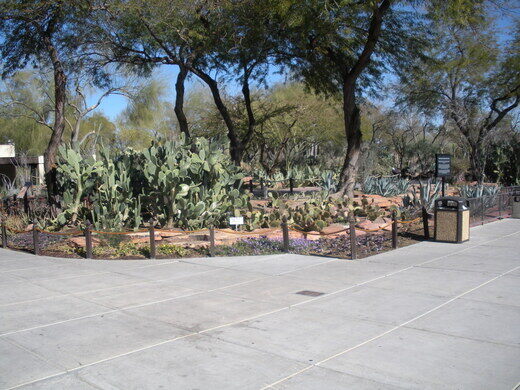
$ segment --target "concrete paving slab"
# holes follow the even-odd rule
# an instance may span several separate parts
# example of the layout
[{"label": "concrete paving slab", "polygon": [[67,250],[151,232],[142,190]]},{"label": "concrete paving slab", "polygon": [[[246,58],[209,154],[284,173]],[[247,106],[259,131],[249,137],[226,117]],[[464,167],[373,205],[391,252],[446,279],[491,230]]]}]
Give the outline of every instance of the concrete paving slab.
[{"label": "concrete paving slab", "polygon": [[175,279],[174,281],[176,285],[198,290],[204,291],[222,288],[233,285],[250,282],[259,279],[267,278],[265,274],[242,271],[222,268],[223,269],[218,269],[213,272],[208,272]]},{"label": "concrete paving slab", "polygon": [[515,235],[506,238],[502,238],[494,241],[490,243],[484,243],[482,246],[486,248],[492,247],[493,248],[503,248],[515,250],[520,250],[520,235]]},{"label": "concrete paving slab", "polygon": [[0,262],[0,272],[3,272],[19,270],[42,267],[47,267],[53,264],[52,262],[39,259],[35,257],[31,259],[19,260],[21,259],[16,259],[5,261]]},{"label": "concrete paving slab", "polygon": [[154,389],[259,389],[290,372],[304,368],[303,364],[274,355],[203,336],[193,336],[146,350],[138,354],[132,354],[78,370],[78,375],[99,388],[116,388],[129,390]]},{"label": "concrete paving slab", "polygon": [[388,324],[399,324],[411,319],[418,315],[427,311],[446,301],[446,299],[436,296],[407,291],[387,290],[365,286],[361,286],[321,299],[302,304],[297,307],[314,311],[318,317],[322,313],[331,313],[344,316],[346,318],[355,318],[366,320],[375,321]]},{"label": "concrete paving slab", "polygon": [[369,262],[361,260],[340,260],[323,264],[319,264],[311,268],[293,271],[286,274],[287,276],[299,278],[341,283],[347,286],[360,283],[390,274],[403,268],[403,266],[392,264],[382,264],[373,262]]},{"label": "concrete paving slab", "polygon": [[91,268],[73,264],[56,264],[45,267],[41,267],[10,271],[10,275],[30,281],[32,281],[59,279],[84,275],[94,275],[102,273]]},{"label": "concrete paving slab", "polygon": [[156,321],[132,316],[122,312],[116,312],[103,315],[80,319],[10,335],[6,338],[34,353],[67,369],[77,368],[100,360],[176,338],[189,333],[171,325]]},{"label": "concrete paving slab", "polygon": [[217,267],[228,267],[239,266],[243,264],[249,264],[266,260],[272,260],[285,257],[287,255],[279,254],[273,255],[267,255],[245,256],[221,257],[215,257],[195,258],[191,258],[183,259],[182,261],[190,263],[206,265]]},{"label": "concrete paving slab", "polygon": [[10,285],[18,283],[21,281],[25,281],[22,279],[14,276],[7,273],[0,273],[0,287],[3,289],[7,289]]},{"label": "concrete paving slab", "polygon": [[272,387],[273,389],[284,390],[316,390],[320,389],[335,390],[355,389],[356,390],[398,390],[403,388],[381,383],[332,370],[319,367],[314,367],[298,375]]},{"label": "concrete paving slab", "polygon": [[219,290],[220,293],[259,301],[278,303],[289,305],[308,300],[313,297],[308,295],[297,294],[298,292],[307,291],[326,294],[339,290],[345,286],[341,283],[337,282],[328,282],[310,279],[298,278],[285,275],[281,275],[262,279],[239,285],[226,288]]},{"label": "concrete paving slab", "polygon": [[45,261],[51,259],[51,258],[43,256],[35,256],[29,252],[13,250],[8,249],[0,248],[0,258],[1,258],[0,262],[5,261],[13,260],[14,259],[18,259],[24,261],[31,259],[38,259],[42,261]]},{"label": "concrete paving slab", "polygon": [[96,304],[71,296],[58,296],[43,301],[39,300],[27,302],[6,306],[0,308],[1,315],[0,328],[0,334],[27,329],[73,318],[104,312],[108,310],[106,307]]},{"label": "concrete paving slab", "polygon": [[501,304],[520,307],[520,290],[519,285],[520,281],[516,275],[508,274],[483,286],[476,290],[464,296],[464,299],[468,299],[485,302]]},{"label": "concrete paving slab", "polygon": [[92,275],[84,275],[59,279],[48,279],[34,282],[37,284],[50,290],[65,293],[80,294],[84,292],[133,284],[146,281],[144,279],[132,276],[110,272],[103,273]]},{"label": "concrete paving slab", "polygon": [[394,290],[415,292],[420,293],[444,297],[451,297],[462,293],[490,279],[494,275],[486,273],[462,271],[447,269],[439,269],[419,267],[413,267],[402,272],[371,282],[370,286],[374,287]]},{"label": "concrete paving slab", "polygon": [[[132,268],[146,268],[152,266],[179,262],[179,259],[145,259],[123,260],[118,260],[114,259],[110,260],[92,259],[65,259],[68,264],[79,264],[79,265],[103,272],[112,271],[119,272],[120,270]],[[55,258],[54,257],[53,262],[59,264],[61,259],[62,264],[64,259],[63,259]]]},{"label": "concrete paving slab", "polygon": [[421,265],[421,267],[445,269],[468,271],[481,273],[483,272],[499,274],[509,271],[520,264],[520,258],[516,258],[516,255],[510,252],[508,254],[496,252],[493,254],[488,252],[487,254],[485,248],[479,253],[474,252],[468,253],[468,252],[445,257],[427,264]]},{"label": "concrete paving slab", "polygon": [[290,254],[276,257],[260,261],[256,261],[251,263],[245,262],[241,264],[230,266],[230,268],[244,271],[260,273],[268,275],[276,275],[293,271],[309,266],[328,263],[332,261],[337,263],[337,260],[315,256],[305,256]]},{"label": "concrete paving slab", "polygon": [[193,294],[198,293],[199,291],[176,285],[174,281],[162,281],[158,282],[144,282],[131,285],[110,288],[79,294],[77,296],[83,299],[97,304],[112,308],[121,308],[137,306]]},{"label": "concrete paving slab", "polygon": [[318,315],[314,312],[297,308],[291,308],[256,319],[209,332],[208,335],[224,340],[309,364],[313,364],[393,328],[392,326],[345,317],[341,315],[322,313]]},{"label": "concrete paving slab", "polygon": [[520,370],[520,348],[501,345],[411,329],[401,328],[393,332],[321,364],[324,367],[388,384],[412,389],[478,389],[487,390],[512,389],[517,384]]},{"label": "concrete paving slab", "polygon": [[0,307],[4,305],[12,305],[20,302],[31,301],[37,299],[48,298],[62,295],[64,294],[27,282],[21,281],[17,281],[10,284],[8,288],[2,289],[2,294],[0,294]]},{"label": "concrete paving slab", "polygon": [[93,386],[84,381],[74,374],[62,374],[62,375],[43,380],[33,383],[27,385],[22,387],[25,390],[52,390],[63,389],[86,390],[99,390],[99,388]]},{"label": "concrete paving slab", "polygon": [[518,307],[488,303],[462,299],[457,299],[443,307],[407,325],[408,327],[435,332],[485,341],[520,346],[520,311]]},{"label": "concrete paving slab", "polygon": [[179,278],[206,272],[213,272],[219,268],[204,265],[179,262],[173,262],[169,263],[148,266],[144,267],[124,269],[118,272],[126,275],[133,276],[149,280],[161,280]]},{"label": "concrete paving slab", "polygon": [[6,389],[19,384],[62,372],[62,368],[57,366],[38,357],[26,350],[14,345],[6,340],[0,339],[0,388]]},{"label": "concrete paving slab", "polygon": [[129,314],[165,322],[193,332],[197,332],[248,318],[257,315],[270,312],[284,306],[281,304],[262,302],[233,297],[215,292],[209,292],[167,301],[126,310]]}]

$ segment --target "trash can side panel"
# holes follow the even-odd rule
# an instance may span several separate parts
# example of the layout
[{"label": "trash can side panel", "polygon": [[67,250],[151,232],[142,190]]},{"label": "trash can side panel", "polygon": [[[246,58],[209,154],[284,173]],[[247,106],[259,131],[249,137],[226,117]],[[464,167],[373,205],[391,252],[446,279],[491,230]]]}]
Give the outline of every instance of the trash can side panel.
[{"label": "trash can side panel", "polygon": [[470,212],[469,210],[466,210],[462,211],[462,218],[461,225],[462,232],[461,237],[461,241],[465,241],[469,240],[470,230]]},{"label": "trash can side panel", "polygon": [[437,210],[436,233],[436,240],[439,241],[453,242],[457,242],[457,212],[451,211]]},{"label": "trash can side panel", "polygon": [[520,195],[514,195],[512,198],[512,218],[520,219]]}]

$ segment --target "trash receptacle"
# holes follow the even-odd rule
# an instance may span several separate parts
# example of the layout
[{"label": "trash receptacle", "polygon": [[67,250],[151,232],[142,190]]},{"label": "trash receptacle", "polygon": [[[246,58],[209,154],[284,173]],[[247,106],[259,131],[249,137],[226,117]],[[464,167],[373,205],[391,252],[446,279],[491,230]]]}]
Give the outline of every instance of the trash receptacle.
[{"label": "trash receptacle", "polygon": [[520,192],[516,193],[515,192],[512,196],[512,218],[515,218],[520,219]]},{"label": "trash receptacle", "polygon": [[470,215],[469,204],[466,199],[459,197],[442,197],[435,201],[435,241],[458,243],[464,242],[469,240],[469,229]]}]

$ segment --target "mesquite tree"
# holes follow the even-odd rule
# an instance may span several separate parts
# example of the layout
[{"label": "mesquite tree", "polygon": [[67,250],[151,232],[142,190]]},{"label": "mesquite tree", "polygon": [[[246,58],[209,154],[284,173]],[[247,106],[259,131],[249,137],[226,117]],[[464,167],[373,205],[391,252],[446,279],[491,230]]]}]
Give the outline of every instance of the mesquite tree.
[{"label": "mesquite tree", "polygon": [[422,46],[424,35],[418,14],[396,6],[398,1],[390,0],[366,1],[367,2],[351,1],[308,0],[299,2],[289,9],[287,18],[293,21],[288,30],[289,49],[287,54],[279,58],[291,67],[295,75],[301,78],[312,88],[321,93],[336,96],[342,100],[345,132],[347,143],[346,153],[340,176],[340,191],[352,197],[360,162],[362,139],[360,120],[360,101],[366,93],[375,92],[380,85],[382,73],[397,65],[401,66],[415,56]]},{"label": "mesquite tree", "polygon": [[[385,73],[389,71],[405,72],[414,59],[421,56],[429,40],[427,25],[428,15],[440,19],[451,19],[465,22],[479,18],[482,11],[481,0],[427,0],[419,1],[377,0],[362,1],[352,0],[299,0],[284,8],[285,18],[288,22],[284,49],[278,56],[279,61],[292,69],[294,75],[304,80],[306,84],[318,92],[336,96],[342,100],[345,132],[347,143],[345,157],[340,176],[340,191],[351,197],[356,183],[362,148],[362,134],[360,124],[360,102],[367,96],[377,94],[385,80]],[[422,13],[414,6],[418,4],[425,6]]]},{"label": "mesquite tree", "polygon": [[520,104],[520,23],[517,27],[512,39],[501,46],[491,25],[485,22],[468,26],[437,24],[436,29],[436,42],[440,43],[432,48],[426,61],[419,61],[410,73],[401,75],[401,102],[418,107],[431,115],[439,115],[453,129],[461,135],[469,151],[470,173],[472,179],[480,182],[484,181],[485,155],[485,148],[502,122]]},{"label": "mesquite tree", "polygon": [[53,75],[53,93],[51,97],[53,104],[53,112],[52,133],[44,155],[45,180],[51,204],[55,206],[55,167],[57,151],[62,139],[65,128],[65,111],[67,99],[67,80],[69,72],[81,68],[79,58],[80,43],[84,36],[76,33],[75,29],[80,21],[86,16],[87,7],[85,3],[79,0],[66,1],[60,0],[47,0],[43,1],[29,0],[22,1],[1,1],[0,6],[0,34],[4,37],[0,51],[2,60],[2,77],[9,77],[16,72],[29,66],[36,68],[49,68]]}]

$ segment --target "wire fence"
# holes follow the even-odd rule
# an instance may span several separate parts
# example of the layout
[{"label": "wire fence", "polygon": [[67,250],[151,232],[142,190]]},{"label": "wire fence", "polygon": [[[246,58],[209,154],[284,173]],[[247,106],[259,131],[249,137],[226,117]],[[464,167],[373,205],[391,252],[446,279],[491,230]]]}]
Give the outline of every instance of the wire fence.
[{"label": "wire fence", "polygon": [[516,194],[520,194],[520,187],[508,187],[496,194],[467,199],[469,205],[470,215],[470,225],[473,226],[479,225],[499,219],[508,218],[512,215],[513,199]]}]

